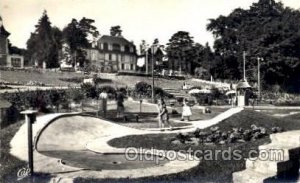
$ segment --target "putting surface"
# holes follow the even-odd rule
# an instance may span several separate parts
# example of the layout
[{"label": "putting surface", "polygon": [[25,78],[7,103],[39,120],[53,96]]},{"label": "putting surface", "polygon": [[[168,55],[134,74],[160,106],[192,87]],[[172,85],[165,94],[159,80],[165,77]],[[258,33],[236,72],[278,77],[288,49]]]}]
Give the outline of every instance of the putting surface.
[{"label": "putting surface", "polygon": [[75,115],[63,115],[51,121],[41,130],[36,139],[36,149],[39,151],[57,151],[66,150],[70,151],[79,150],[85,149],[86,144],[91,141],[97,138],[121,134],[125,134],[129,132],[135,133],[136,131],[133,129],[128,128],[97,118],[89,116]]},{"label": "putting surface", "polygon": [[76,151],[44,151],[39,153],[44,154],[44,155],[61,159],[61,163],[64,165],[81,168],[87,170],[96,170],[100,171],[104,169],[107,170],[112,170],[133,169],[144,168],[156,166],[160,166],[168,162],[167,158],[151,154],[139,154],[129,153],[125,155],[124,153],[99,153],[88,150],[78,150]]}]

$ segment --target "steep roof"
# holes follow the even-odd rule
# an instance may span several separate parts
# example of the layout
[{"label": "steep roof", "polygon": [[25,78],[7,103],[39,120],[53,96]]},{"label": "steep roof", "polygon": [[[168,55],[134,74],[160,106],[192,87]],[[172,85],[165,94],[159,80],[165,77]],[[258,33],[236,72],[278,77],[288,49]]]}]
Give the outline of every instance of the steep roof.
[{"label": "steep roof", "polygon": [[134,46],[134,44],[123,37],[117,36],[104,35],[100,37],[98,41],[98,42],[102,43],[115,44],[126,45],[130,45]]},{"label": "steep roof", "polygon": [[2,18],[0,15],[0,35],[3,35],[7,37],[11,34],[7,31],[6,30],[3,25]]}]

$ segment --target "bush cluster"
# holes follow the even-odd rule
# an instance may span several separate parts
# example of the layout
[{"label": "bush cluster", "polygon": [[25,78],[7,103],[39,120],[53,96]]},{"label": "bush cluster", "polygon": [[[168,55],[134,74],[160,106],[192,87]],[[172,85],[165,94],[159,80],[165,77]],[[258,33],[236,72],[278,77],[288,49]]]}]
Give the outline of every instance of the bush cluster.
[{"label": "bush cluster", "polygon": [[[147,98],[151,98],[152,94],[152,86],[149,84],[145,82],[138,82],[135,86],[134,90],[133,91],[133,96],[136,97]],[[154,90],[155,98],[171,98],[175,97],[173,95],[166,92],[161,88],[159,87],[154,87]]]},{"label": "bush cluster", "polygon": [[[118,75],[123,76],[139,76],[148,77],[152,77],[152,75],[150,74],[142,73],[138,73],[122,72],[118,72],[117,76]],[[158,78],[162,78],[176,80],[185,80],[185,77],[183,76],[164,76],[159,74],[155,74],[155,77]]]},{"label": "bush cluster", "polygon": [[254,141],[261,138],[273,133],[282,132],[283,130],[282,128],[278,127],[272,127],[271,129],[267,130],[267,129],[263,127],[259,127],[253,124],[249,129],[237,128],[232,128],[232,130],[228,131],[223,131],[219,130],[219,127],[211,127],[209,131],[204,131],[200,129],[196,129],[193,134],[183,133],[179,133],[174,140],[178,140],[182,143],[188,143],[193,140],[191,139],[196,139],[197,143],[210,144],[225,144],[250,141]]},{"label": "bush cluster", "polygon": [[[84,78],[85,77],[72,77],[70,78],[59,78],[59,80],[67,82],[76,83],[78,84],[83,82]],[[95,79],[95,83],[96,85],[98,84],[105,83],[109,83],[113,82],[109,79],[103,79],[99,77],[98,77],[96,78]]]}]

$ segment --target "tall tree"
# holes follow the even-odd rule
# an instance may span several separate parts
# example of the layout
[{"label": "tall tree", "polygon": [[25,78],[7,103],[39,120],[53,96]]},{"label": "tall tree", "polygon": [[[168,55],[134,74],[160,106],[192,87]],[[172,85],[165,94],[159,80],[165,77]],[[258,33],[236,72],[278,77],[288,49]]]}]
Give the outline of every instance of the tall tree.
[{"label": "tall tree", "polygon": [[53,28],[51,27],[51,23],[48,16],[46,11],[44,11],[42,16],[39,20],[37,25],[35,26],[36,28],[35,32],[31,34],[30,38],[27,42],[27,48],[29,56],[33,62],[36,62],[40,68],[42,66],[43,62],[45,62],[48,69],[49,68],[58,67],[58,58],[57,58],[59,46],[58,45],[60,41],[55,39],[60,39],[57,35],[58,28],[55,28],[55,37],[53,33]]},{"label": "tall tree", "polygon": [[85,48],[90,48],[95,38],[99,36],[99,32],[98,32],[96,27],[92,25],[95,21],[94,20],[83,17],[79,22],[75,19],[72,19],[70,23],[63,29],[63,39],[69,44],[71,53],[73,58],[73,64],[75,64],[75,61],[81,65],[79,66],[84,66],[85,61]]},{"label": "tall tree", "polygon": [[122,33],[121,26],[117,25],[118,26],[112,26],[110,30],[110,35],[113,36],[122,36]]},{"label": "tall tree", "polygon": [[171,66],[173,70],[179,70],[180,72],[183,71],[186,73],[192,72],[191,71],[190,65],[194,60],[193,44],[194,45],[193,37],[190,36],[188,32],[182,31],[178,31],[177,33],[173,34],[167,45],[166,49],[169,60],[172,62]]},{"label": "tall tree", "polygon": [[211,19],[207,29],[213,33],[216,39],[214,45],[216,54],[220,56],[226,67],[218,77],[233,78],[241,78],[242,58],[242,52],[246,51],[247,55],[246,62],[247,77],[251,80],[256,81],[255,72],[257,65],[257,57],[261,57],[265,59],[261,64],[262,77],[265,84],[271,85],[278,84],[291,91],[296,91],[300,92],[300,88],[294,84],[300,81],[300,75],[296,73],[300,66],[300,54],[298,50],[300,50],[300,25],[294,22],[300,22],[300,12],[284,6],[281,2],[275,2],[275,0],[259,0],[257,3],[253,3],[249,10],[244,10],[239,8],[235,10],[227,16],[221,16],[216,19]]}]

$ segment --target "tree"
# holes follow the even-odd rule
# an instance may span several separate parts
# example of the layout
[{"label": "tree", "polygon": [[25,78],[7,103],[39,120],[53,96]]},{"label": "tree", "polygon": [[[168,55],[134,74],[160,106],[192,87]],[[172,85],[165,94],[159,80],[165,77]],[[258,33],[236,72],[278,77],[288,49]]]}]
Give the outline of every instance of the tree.
[{"label": "tree", "polygon": [[257,65],[257,57],[261,57],[265,59],[261,64],[261,74],[264,84],[271,85],[279,84],[289,91],[300,91],[299,87],[294,82],[300,82],[300,75],[295,72],[299,71],[300,63],[300,54],[298,50],[300,49],[300,25],[295,23],[300,21],[300,12],[284,6],[281,2],[275,2],[275,0],[260,0],[256,3],[253,3],[249,10],[244,10],[240,8],[236,9],[227,16],[221,16],[216,19],[211,19],[206,29],[213,33],[215,37],[214,47],[216,55],[217,53],[223,62],[225,67],[222,72],[218,74],[219,77],[230,78],[237,78],[241,79],[242,57],[242,52],[246,51],[247,55],[246,59],[246,63],[247,76],[249,80],[256,81],[255,72]]},{"label": "tree", "polygon": [[157,37],[155,40],[154,38],[153,45],[158,45],[159,43],[159,39]]},{"label": "tree", "polygon": [[118,26],[112,26],[110,30],[110,35],[113,36],[122,36],[122,33],[121,26],[117,25]]},{"label": "tree", "polygon": [[83,67],[86,60],[85,59],[86,52],[85,51],[86,48],[90,48],[92,45],[91,43],[99,36],[99,32],[98,32],[96,27],[92,25],[95,21],[94,20],[83,17],[79,22],[75,19],[72,19],[70,23],[64,28],[62,33],[63,35],[63,39],[69,44],[71,53],[73,58],[73,64],[78,63],[79,63],[81,67]]},{"label": "tree", "polygon": [[166,49],[168,57],[171,62],[171,66],[173,70],[179,70],[179,72],[183,71],[187,73],[191,73],[191,63],[192,63],[194,59],[195,54],[194,56],[193,48],[194,44],[193,37],[190,36],[188,32],[183,31],[179,31],[173,35],[167,44],[167,48]]},{"label": "tree", "polygon": [[32,62],[36,62],[40,68],[43,64],[43,62],[45,62],[48,68],[58,67],[58,57],[57,57],[59,49],[60,40],[59,34],[60,30],[58,28],[54,28],[54,31],[51,25],[51,23],[48,16],[46,11],[44,11],[42,16],[39,20],[37,26],[36,24],[36,29],[31,35],[27,42],[27,48],[29,57]]}]

